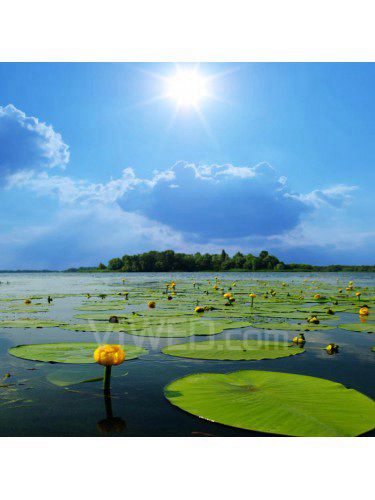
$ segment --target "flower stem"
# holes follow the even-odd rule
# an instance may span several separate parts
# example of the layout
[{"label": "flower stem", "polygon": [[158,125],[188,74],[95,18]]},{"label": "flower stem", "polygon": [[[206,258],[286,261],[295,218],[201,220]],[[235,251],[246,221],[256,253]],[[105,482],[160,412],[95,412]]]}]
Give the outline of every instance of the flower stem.
[{"label": "flower stem", "polygon": [[103,386],[105,395],[106,394],[109,394],[110,390],[110,386],[111,370],[112,366],[111,365],[107,365],[105,368],[104,381],[104,386]]}]

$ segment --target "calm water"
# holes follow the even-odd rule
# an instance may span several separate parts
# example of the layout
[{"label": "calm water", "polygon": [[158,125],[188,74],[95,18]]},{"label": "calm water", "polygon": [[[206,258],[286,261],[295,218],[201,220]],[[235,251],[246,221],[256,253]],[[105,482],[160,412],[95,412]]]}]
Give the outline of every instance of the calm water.
[{"label": "calm water", "polygon": [[[8,348],[20,344],[65,341],[95,341],[94,333],[68,332],[58,328],[42,329],[0,329],[0,375],[10,372],[11,377],[3,381],[0,390],[0,436],[99,436],[104,434],[128,436],[190,436],[194,435],[239,436],[252,436],[261,434],[233,429],[201,420],[174,407],[163,397],[163,389],[170,381],[188,374],[202,372],[228,372],[243,369],[277,371],[316,376],[336,381],[375,398],[374,370],[375,355],[370,349],[375,343],[374,335],[335,329],[325,332],[314,332],[307,344],[305,353],[288,358],[258,361],[206,361],[178,359],[161,354],[160,349],[167,344],[184,342],[184,339],[147,339],[124,334],[111,334],[106,342],[136,344],[149,350],[149,355],[114,368],[112,383],[112,409],[114,418],[103,422],[109,409],[103,398],[101,382],[81,384],[65,388],[53,385],[48,379],[60,370],[86,370],[89,376],[99,376],[102,371],[101,367],[39,363],[15,358],[7,353]],[[35,274],[0,274],[0,297],[18,296],[25,297],[34,294],[114,292],[113,286],[126,276],[127,283],[149,284],[184,278],[202,280],[213,275],[201,273],[197,276],[183,273],[168,274],[61,274],[57,273]],[[358,286],[375,286],[375,275],[371,273],[283,274],[264,273],[240,274],[222,274],[224,280],[277,280],[300,282],[305,278],[342,286],[352,279]],[[74,308],[82,303],[82,297],[68,297],[54,301],[48,317],[73,321]],[[251,338],[273,336],[270,332],[265,333],[249,328],[235,332],[230,330],[214,338],[241,338],[244,334]],[[332,341],[338,343],[341,348],[339,355],[328,356],[321,347]],[[340,319],[346,322],[358,321],[357,315],[342,313]]]}]

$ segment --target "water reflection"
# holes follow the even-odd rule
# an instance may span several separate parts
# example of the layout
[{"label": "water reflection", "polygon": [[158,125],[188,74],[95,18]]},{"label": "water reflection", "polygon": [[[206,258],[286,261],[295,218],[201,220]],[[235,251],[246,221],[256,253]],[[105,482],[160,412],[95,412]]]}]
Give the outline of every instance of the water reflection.
[{"label": "water reflection", "polygon": [[110,391],[103,393],[104,397],[104,401],[106,414],[106,418],[101,420],[97,424],[97,428],[100,433],[107,436],[117,434],[122,434],[126,427],[126,422],[120,417],[113,416],[112,400],[111,396]]}]

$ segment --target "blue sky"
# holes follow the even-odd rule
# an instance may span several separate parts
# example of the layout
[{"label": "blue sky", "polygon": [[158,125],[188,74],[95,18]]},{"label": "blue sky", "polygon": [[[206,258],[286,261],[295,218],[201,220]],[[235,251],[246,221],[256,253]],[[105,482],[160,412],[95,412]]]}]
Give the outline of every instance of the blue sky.
[{"label": "blue sky", "polygon": [[[27,64],[0,64],[0,211],[0,268],[61,268],[94,264],[128,253],[170,248],[185,252],[226,250],[256,253],[265,248],[287,262],[374,264],[374,164],[375,64],[227,63],[191,65],[181,64],[60,64]],[[201,99],[197,106],[178,108],[175,99],[164,96],[170,78],[178,72],[192,70],[206,78],[210,95]]]}]

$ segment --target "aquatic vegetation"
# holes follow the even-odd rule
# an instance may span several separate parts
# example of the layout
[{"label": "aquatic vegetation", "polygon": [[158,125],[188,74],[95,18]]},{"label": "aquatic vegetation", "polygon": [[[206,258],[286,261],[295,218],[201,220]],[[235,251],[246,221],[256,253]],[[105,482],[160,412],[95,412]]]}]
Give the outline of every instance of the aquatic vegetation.
[{"label": "aquatic vegetation", "polygon": [[94,358],[95,362],[101,365],[106,366],[118,365],[122,363],[125,359],[125,352],[121,345],[116,345],[112,344],[110,345],[106,344],[98,347],[97,348],[94,353]]},{"label": "aquatic vegetation", "polygon": [[339,349],[339,345],[338,345],[334,343],[331,343],[327,345],[326,348],[327,353],[330,355],[337,353],[338,353]]},{"label": "aquatic vegetation", "polygon": [[255,328],[274,330],[279,330],[302,331],[326,330],[334,329],[336,326],[326,325],[305,324],[289,323],[254,323],[251,325]]},{"label": "aquatic vegetation", "polygon": [[304,352],[304,350],[296,347],[292,344],[283,342],[252,340],[214,340],[199,342],[193,342],[168,346],[162,349],[163,353],[173,356],[198,359],[229,360],[252,360],[273,359],[295,355]]},{"label": "aquatic vegetation", "polygon": [[375,323],[369,323],[365,322],[367,323],[359,323],[343,324],[339,325],[339,328],[351,331],[361,332],[370,333],[375,333]]},{"label": "aquatic vegetation", "polygon": [[293,338],[293,343],[304,346],[303,345],[307,342],[306,341],[305,337],[303,333],[302,333]]},{"label": "aquatic vegetation", "polygon": [[309,322],[307,323],[317,324],[321,323],[320,322],[316,316],[312,316],[310,317],[309,317],[307,321]]},{"label": "aquatic vegetation", "polygon": [[154,309],[156,306],[156,302],[154,301],[150,301],[148,302],[148,306],[150,309]]},{"label": "aquatic vegetation", "polygon": [[146,321],[142,322],[126,323],[112,324],[100,322],[93,322],[85,324],[69,325],[61,327],[68,330],[92,332],[124,332],[133,335],[151,337],[187,337],[195,335],[214,335],[228,329],[234,329],[251,326],[249,322],[224,320],[213,320],[207,321],[194,318],[176,323],[172,318],[168,321],[159,321],[154,323]]},{"label": "aquatic vegetation", "polygon": [[75,308],[75,310],[80,311],[103,311],[120,310],[124,310],[126,305],[124,302],[117,302],[113,301],[113,303],[95,303],[88,305],[82,305],[78,307]]},{"label": "aquatic vegetation", "polygon": [[104,392],[108,394],[110,390],[110,386],[111,372],[112,366],[116,366],[122,364],[126,358],[125,351],[121,345],[116,344],[107,345],[100,346],[95,350],[93,355],[95,362],[101,365],[105,366],[104,377]]},{"label": "aquatic vegetation", "polygon": [[256,294],[254,293],[250,293],[249,296],[251,299],[251,307],[253,307],[254,303],[254,299],[256,298]]},{"label": "aquatic vegetation", "polygon": [[374,428],[375,422],[375,403],[365,395],[352,389],[348,389],[341,384],[320,378],[286,373],[246,370],[226,374],[210,373],[203,373],[186,376],[171,383],[165,388],[165,396],[174,405],[201,418],[226,425],[266,433],[293,436],[358,436]]},{"label": "aquatic vegetation", "polygon": [[8,320],[0,320],[0,327],[7,328],[41,328],[58,327],[64,325],[65,323],[61,321],[57,321],[49,319],[45,319],[33,318],[35,319],[27,318],[18,318],[20,319]]},{"label": "aquatic vegetation", "polygon": [[44,306],[34,305],[25,306],[21,305],[19,306],[14,306],[4,309],[0,309],[0,313],[7,314],[13,314],[24,313],[31,314],[43,312],[48,312],[49,308]]},{"label": "aquatic vegetation", "polygon": [[[35,342],[49,342],[49,344],[22,345],[10,349],[9,353],[18,358],[62,364],[56,367],[39,365],[42,380],[61,388],[86,383],[85,393],[97,393],[97,385],[91,387],[89,383],[103,380],[102,366],[95,362],[94,353],[100,345],[92,342],[94,331],[104,342],[113,342],[122,337],[130,339],[129,335],[141,337],[138,341],[150,345],[154,355],[151,360],[170,368],[170,381],[176,376],[176,368],[191,368],[183,373],[193,373],[207,364],[209,370],[224,363],[240,366],[252,361],[260,363],[261,370],[283,365],[283,371],[294,373],[293,363],[299,371],[311,368],[310,360],[314,357],[316,363],[331,363],[332,370],[338,363],[327,355],[338,353],[332,338],[344,346],[345,355],[337,359],[345,364],[354,350],[346,348],[351,339],[358,339],[360,349],[372,339],[354,332],[373,332],[374,326],[368,313],[375,303],[375,287],[359,287],[351,293],[338,292],[339,282],[303,281],[297,277],[284,282],[274,279],[254,279],[251,274],[236,281],[225,277],[213,279],[181,277],[173,282],[170,276],[145,278],[140,279],[135,275],[128,279],[125,293],[118,277],[112,282],[110,277],[85,286],[81,293],[53,294],[54,287],[49,289],[50,294],[0,298],[1,316],[0,327],[31,328],[17,333],[17,343],[24,344],[34,337]],[[229,423],[222,421],[222,415],[213,414],[215,421],[248,429],[292,435],[308,435],[306,429],[316,436],[326,426],[331,435],[355,435],[362,430],[345,422],[338,424],[339,414],[331,397],[331,390],[336,394],[336,388],[329,386],[316,397],[322,407],[329,406],[335,416],[326,421],[317,410],[310,412],[309,390],[316,391],[307,385],[304,394],[299,379],[289,379],[288,384],[271,379],[266,383],[247,380],[247,384],[233,380],[227,385],[225,375],[220,375],[223,386],[231,385],[227,406],[220,393],[217,397],[217,412],[223,406],[228,412]],[[248,394],[259,393],[257,403],[250,401],[254,412],[243,420],[241,411],[246,413],[245,403],[233,403],[236,390],[247,401]],[[276,421],[276,401],[271,402],[271,386],[279,399],[279,404],[287,414],[287,430],[282,422]],[[148,352],[135,346],[124,345],[125,362]],[[112,377],[127,375],[126,368],[112,369]],[[291,419],[293,412],[302,411],[302,422]],[[36,331],[41,326],[50,327],[57,326],[62,330]],[[200,380],[194,388],[204,391],[205,383]],[[13,358],[12,363],[19,367],[28,364]],[[274,406],[266,423],[267,405]],[[158,339],[176,338],[177,345],[164,339],[159,343]],[[201,416],[199,405],[196,413],[191,406],[188,411]],[[207,393],[207,402],[211,404],[211,388]],[[303,394],[307,397],[306,412],[302,398]],[[41,313],[39,319],[32,315],[34,310]],[[49,308],[48,297],[56,299]],[[49,310],[51,319],[41,317]],[[202,416],[210,420],[211,416],[202,411]],[[145,371],[150,370],[150,363],[145,363]],[[360,309],[367,310],[367,314],[358,314]],[[329,337],[330,331],[337,328],[333,336]],[[37,365],[29,367],[23,370],[34,370]],[[33,302],[29,304],[23,303],[26,298]],[[347,412],[342,418],[352,418]],[[305,354],[300,358],[294,359],[297,354]],[[7,366],[4,373],[13,371]],[[78,342],[60,342],[65,339]],[[32,377],[38,381],[38,372]],[[25,288],[26,294],[33,288]],[[344,387],[341,392],[350,393]],[[10,384],[17,378],[12,376]],[[338,340],[341,333],[344,340]]]},{"label": "aquatic vegetation", "polygon": [[[65,363],[80,364],[95,363],[93,354],[98,347],[98,343],[68,342],[61,343],[27,344],[13,347],[8,350],[9,354],[16,357],[29,360],[51,363]],[[146,349],[131,345],[124,345],[123,348],[126,352],[126,361],[137,358],[137,357],[148,353]]]},{"label": "aquatic vegetation", "polygon": [[369,314],[369,308],[366,306],[362,306],[359,310],[359,315],[364,316],[370,315]]},{"label": "aquatic vegetation", "polygon": [[68,387],[80,384],[102,381],[103,377],[102,371],[99,366],[91,364],[79,364],[73,365],[69,364],[68,366],[63,366],[60,368],[54,368],[46,377],[47,381],[56,386],[61,387]]}]

